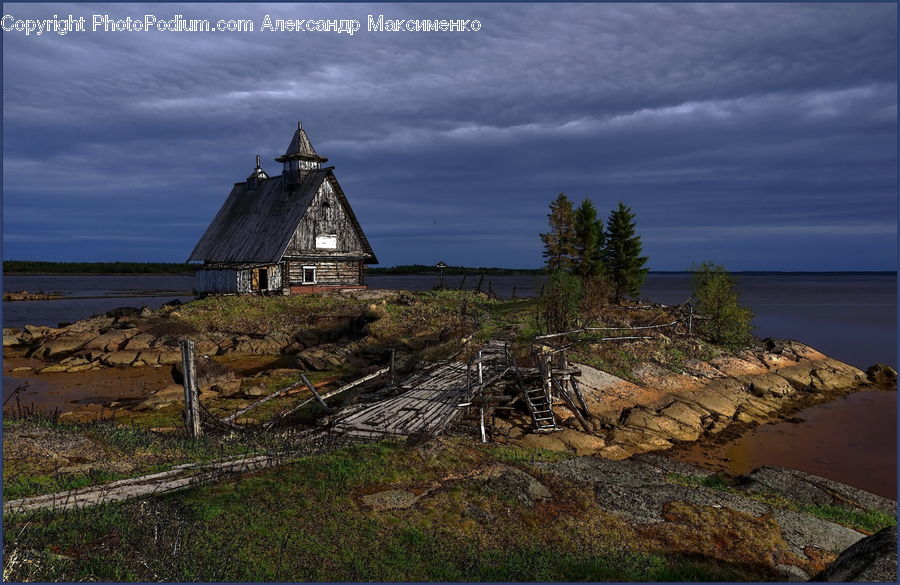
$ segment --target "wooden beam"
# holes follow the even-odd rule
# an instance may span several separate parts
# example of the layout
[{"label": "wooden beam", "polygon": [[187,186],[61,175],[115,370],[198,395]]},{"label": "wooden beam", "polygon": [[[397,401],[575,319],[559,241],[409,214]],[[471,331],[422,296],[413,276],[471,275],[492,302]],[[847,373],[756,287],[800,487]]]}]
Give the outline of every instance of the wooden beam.
[{"label": "wooden beam", "polygon": [[303,385],[304,381],[300,381],[280,389],[274,392],[227,417],[220,419],[225,423],[234,421],[239,417],[260,405],[299,387]]},{"label": "wooden beam", "polygon": [[314,397],[322,406],[327,408],[327,405],[324,401],[322,397],[318,392],[313,385],[302,372],[300,375],[303,382],[305,383],[312,393]]},{"label": "wooden beam", "polygon": [[[354,388],[367,381],[389,372],[389,368],[384,368],[373,373],[338,388],[330,392],[323,394],[319,397],[321,401],[332,397],[348,390]],[[278,420],[282,419],[292,414],[316,399],[315,396],[304,401],[292,408],[280,414],[274,419],[265,424],[265,428],[269,428]]]},{"label": "wooden beam", "polygon": [[553,384],[557,387],[561,396],[569,409],[572,411],[579,423],[587,433],[593,434],[594,430],[585,420],[572,400],[564,386],[555,379],[552,379]]}]

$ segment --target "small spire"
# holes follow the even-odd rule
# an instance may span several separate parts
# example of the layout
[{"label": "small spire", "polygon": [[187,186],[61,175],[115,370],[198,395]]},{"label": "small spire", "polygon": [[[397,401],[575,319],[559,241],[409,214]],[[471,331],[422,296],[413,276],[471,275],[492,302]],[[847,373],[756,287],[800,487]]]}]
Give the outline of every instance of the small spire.
[{"label": "small spire", "polygon": [[259,169],[260,167],[260,155],[256,155],[256,168]]},{"label": "small spire", "polygon": [[297,129],[300,130],[302,129],[302,125],[301,121],[298,121],[297,125]]}]

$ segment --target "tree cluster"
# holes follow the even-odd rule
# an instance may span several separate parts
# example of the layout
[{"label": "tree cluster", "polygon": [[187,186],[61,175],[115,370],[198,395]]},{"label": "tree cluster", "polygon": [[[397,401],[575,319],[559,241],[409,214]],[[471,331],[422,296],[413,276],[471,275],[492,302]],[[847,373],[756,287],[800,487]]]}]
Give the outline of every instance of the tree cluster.
[{"label": "tree cluster", "polygon": [[549,232],[540,234],[543,244],[546,267],[550,272],[565,271],[580,277],[584,288],[604,296],[608,291],[618,304],[626,297],[634,297],[638,295],[648,270],[645,266],[648,257],[643,256],[640,236],[636,234],[635,217],[630,208],[622,202],[609,214],[605,228],[591,199],[584,199],[577,209],[566,195],[562,193],[550,204],[549,223]]}]

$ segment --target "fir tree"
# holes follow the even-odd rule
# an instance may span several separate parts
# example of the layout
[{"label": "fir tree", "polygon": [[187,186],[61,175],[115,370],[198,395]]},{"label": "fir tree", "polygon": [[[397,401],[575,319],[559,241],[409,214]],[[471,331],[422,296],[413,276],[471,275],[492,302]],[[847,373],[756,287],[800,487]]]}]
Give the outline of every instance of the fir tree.
[{"label": "fir tree", "polygon": [[575,241],[574,213],[572,203],[564,193],[560,193],[558,197],[550,204],[550,213],[548,213],[550,232],[540,234],[544,247],[543,255],[546,259],[546,268],[551,271],[562,269],[569,270],[573,267],[573,259],[576,253],[574,245]]},{"label": "fir tree", "polygon": [[697,311],[709,320],[698,320],[696,327],[700,333],[707,335],[713,342],[733,346],[743,345],[752,340],[752,323],[753,313],[741,305],[737,291],[735,278],[720,265],[709,262],[704,262],[698,266],[692,266],[693,278],[693,288],[692,293],[698,304]]},{"label": "fir tree", "polygon": [[648,269],[644,267],[648,257],[641,256],[642,248],[640,237],[635,232],[634,215],[629,207],[620,201],[616,210],[611,211],[607,224],[606,244],[604,248],[604,262],[609,281],[613,288],[615,301],[619,304],[624,296],[636,297],[639,293]]},{"label": "fir tree", "polygon": [[583,277],[600,277],[603,273],[603,262],[602,253],[605,243],[605,235],[602,221],[597,218],[596,208],[590,199],[584,199],[575,212],[575,256],[574,269],[577,274]]}]

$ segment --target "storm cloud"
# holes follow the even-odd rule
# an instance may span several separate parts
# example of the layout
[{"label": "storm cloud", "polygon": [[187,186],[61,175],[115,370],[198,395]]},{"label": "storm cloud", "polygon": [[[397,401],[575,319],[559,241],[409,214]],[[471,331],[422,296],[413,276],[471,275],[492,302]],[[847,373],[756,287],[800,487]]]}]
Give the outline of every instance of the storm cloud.
[{"label": "storm cloud", "polygon": [[[17,19],[61,16],[160,17],[254,20],[255,32],[93,32],[32,36],[3,32],[4,257],[9,259],[184,261],[234,183],[247,177],[259,153],[270,175],[300,119],[319,153],[328,157],[383,265],[445,262],[456,265],[534,267],[542,263],[538,232],[546,229],[547,203],[562,191],[577,201],[589,196],[604,214],[621,200],[634,208],[651,269],[676,271],[708,258],[736,270],[894,270],[897,256],[897,7],[892,4],[577,4],[266,5],[260,4],[3,5]],[[369,14],[401,19],[479,19],[480,32],[366,32]],[[264,17],[358,19],[364,27],[356,34],[260,31]]]}]

